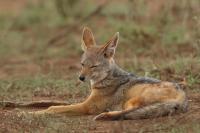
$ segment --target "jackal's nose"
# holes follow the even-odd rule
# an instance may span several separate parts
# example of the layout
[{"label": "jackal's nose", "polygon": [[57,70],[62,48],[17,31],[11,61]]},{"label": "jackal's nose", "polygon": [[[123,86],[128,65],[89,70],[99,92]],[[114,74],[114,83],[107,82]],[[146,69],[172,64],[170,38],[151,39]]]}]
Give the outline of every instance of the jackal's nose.
[{"label": "jackal's nose", "polygon": [[82,81],[86,80],[85,79],[85,77],[83,76],[79,76],[79,79]]}]

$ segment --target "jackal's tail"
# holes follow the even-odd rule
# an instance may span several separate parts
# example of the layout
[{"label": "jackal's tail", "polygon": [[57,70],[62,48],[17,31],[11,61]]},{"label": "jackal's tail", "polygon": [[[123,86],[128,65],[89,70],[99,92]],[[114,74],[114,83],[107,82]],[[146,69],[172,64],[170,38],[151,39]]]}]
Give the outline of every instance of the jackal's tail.
[{"label": "jackal's tail", "polygon": [[136,119],[153,118],[167,115],[171,115],[177,113],[186,112],[187,110],[188,105],[187,100],[185,93],[181,90],[178,91],[180,91],[179,95],[174,101],[161,103],[157,103],[141,108],[134,111],[130,111],[126,113],[125,113],[123,117],[126,119]]},{"label": "jackal's tail", "polygon": [[174,103],[158,103],[156,104],[144,107],[140,109],[138,109],[134,111],[132,111],[128,113],[123,116],[124,119],[138,119],[153,118],[167,115],[171,115],[175,113],[180,112],[186,111],[186,110],[181,108],[181,110],[178,104]]}]

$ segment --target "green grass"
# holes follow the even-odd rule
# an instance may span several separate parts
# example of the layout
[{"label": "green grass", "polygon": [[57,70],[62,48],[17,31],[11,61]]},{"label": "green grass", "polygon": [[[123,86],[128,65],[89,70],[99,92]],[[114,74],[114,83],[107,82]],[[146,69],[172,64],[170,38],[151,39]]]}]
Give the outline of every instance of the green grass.
[{"label": "green grass", "polygon": [[51,76],[47,76],[39,75],[37,76],[31,77],[27,77],[19,79],[1,80],[0,83],[0,88],[1,92],[0,97],[1,100],[19,100],[17,101],[29,100],[34,96],[44,96],[49,97],[53,96],[62,97],[73,94],[73,95],[80,94],[78,95],[86,96],[88,92],[88,89],[87,84],[82,85],[78,87],[77,89],[75,85],[77,81],[74,79],[78,79],[75,77],[72,79],[62,79]]}]

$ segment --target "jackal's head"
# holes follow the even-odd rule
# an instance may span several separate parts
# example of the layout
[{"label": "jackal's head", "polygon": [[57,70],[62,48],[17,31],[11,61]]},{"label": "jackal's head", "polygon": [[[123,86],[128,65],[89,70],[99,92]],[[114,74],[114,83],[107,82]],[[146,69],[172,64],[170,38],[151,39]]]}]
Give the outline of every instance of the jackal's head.
[{"label": "jackal's head", "polygon": [[97,82],[105,78],[113,68],[114,62],[113,56],[114,56],[115,51],[118,41],[119,35],[118,31],[106,44],[97,46],[93,35],[90,29],[86,27],[83,29],[82,40],[82,48],[84,52],[82,56],[81,62],[82,68],[79,78],[81,81],[90,80],[94,82]]}]

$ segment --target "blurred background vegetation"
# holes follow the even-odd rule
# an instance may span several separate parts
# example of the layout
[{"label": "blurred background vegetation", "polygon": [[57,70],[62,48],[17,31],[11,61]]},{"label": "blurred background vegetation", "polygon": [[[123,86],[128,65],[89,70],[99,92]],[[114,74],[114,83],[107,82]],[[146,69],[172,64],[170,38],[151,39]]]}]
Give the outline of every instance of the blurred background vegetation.
[{"label": "blurred background vegetation", "polygon": [[115,0],[107,1],[87,0],[83,1],[73,0],[49,0],[48,2],[44,0],[31,0],[27,1],[23,0],[17,0],[14,2],[11,0],[5,1],[1,0],[0,13],[0,67],[0,79],[17,79],[29,76],[44,75],[55,75],[59,77],[72,76],[71,69],[77,73],[80,67],[79,60],[82,53],[80,45],[80,40],[83,27],[87,26],[92,28],[98,43],[103,45],[115,32],[120,31],[120,41],[116,56],[118,64],[132,72],[136,72],[142,75],[152,76],[166,80],[173,80],[177,78],[188,78],[189,85],[198,82],[199,77],[200,47],[200,7],[199,9],[200,2],[197,0],[163,1],[157,0],[151,0],[147,1],[143,0],[127,0],[123,1]]},{"label": "blurred background vegetation", "polygon": [[164,80],[180,82],[186,79],[187,83],[186,92],[199,92],[200,84],[200,0],[122,0],[81,0],[74,0],[0,0],[0,94],[0,100],[20,100],[51,99],[57,99],[84,98],[87,94],[88,90],[86,85],[76,88],[74,84],[77,80],[77,76],[80,69],[79,61],[82,53],[81,46],[81,36],[83,27],[88,26],[93,30],[98,44],[104,44],[116,31],[120,32],[120,39],[116,54],[116,60],[119,65],[128,71],[137,73],[139,75],[150,76]]}]

